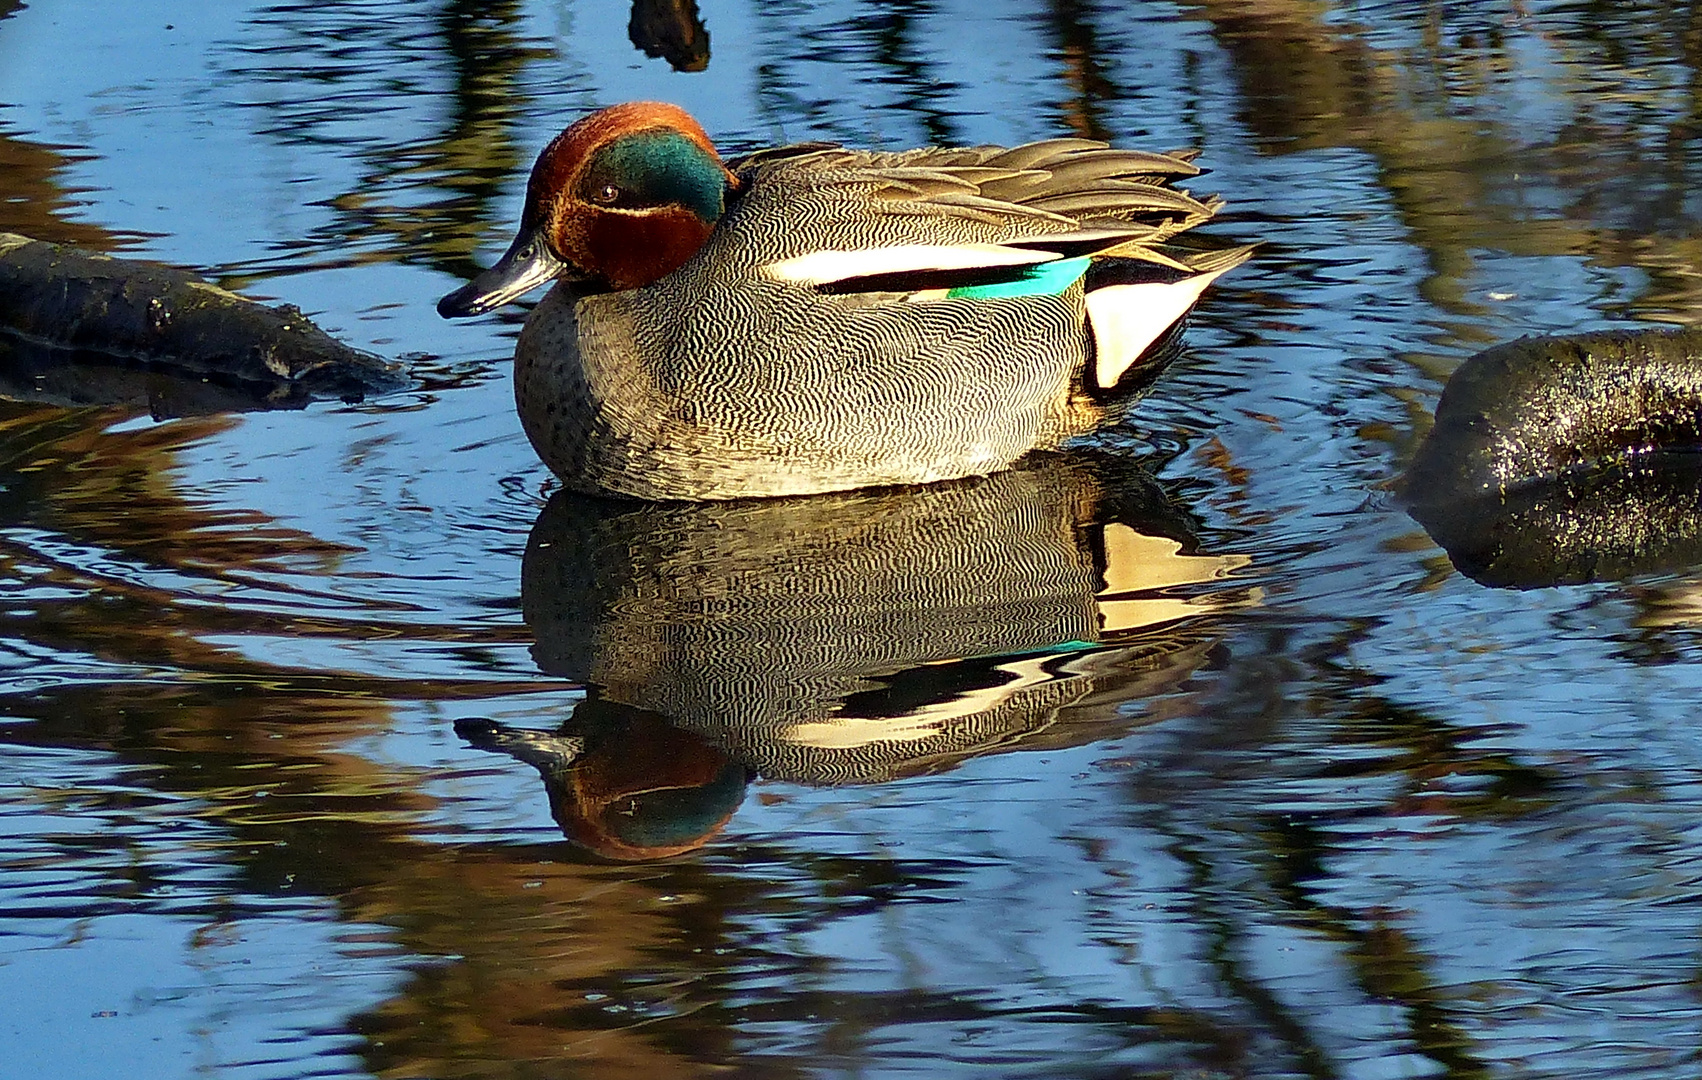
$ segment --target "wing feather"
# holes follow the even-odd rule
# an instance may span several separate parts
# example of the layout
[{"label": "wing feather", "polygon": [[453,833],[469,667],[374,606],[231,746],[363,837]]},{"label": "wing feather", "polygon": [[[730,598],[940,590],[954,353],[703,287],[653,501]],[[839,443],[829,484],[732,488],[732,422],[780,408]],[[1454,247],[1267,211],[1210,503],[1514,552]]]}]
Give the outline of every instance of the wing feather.
[{"label": "wing feather", "polygon": [[927,148],[900,152],[864,152],[816,143],[757,152],[735,162],[740,186],[763,206],[744,235],[757,264],[770,278],[846,291],[868,278],[888,287],[909,277],[972,281],[978,268],[1008,278],[1010,269],[1062,257],[1125,257],[1179,272],[1191,272],[1191,253],[1170,243],[1179,234],[1211,218],[1222,204],[1215,196],[1202,199],[1174,186],[1174,181],[1200,175],[1190,150],[1170,153],[1117,149],[1093,140],[1058,138],[1012,147]]}]

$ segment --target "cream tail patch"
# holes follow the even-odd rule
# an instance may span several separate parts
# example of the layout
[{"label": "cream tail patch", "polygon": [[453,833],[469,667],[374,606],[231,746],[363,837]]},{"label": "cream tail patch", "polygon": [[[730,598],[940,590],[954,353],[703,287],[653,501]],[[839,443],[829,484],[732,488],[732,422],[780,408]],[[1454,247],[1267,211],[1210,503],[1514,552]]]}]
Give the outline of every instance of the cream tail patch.
[{"label": "cream tail patch", "polygon": [[1113,387],[1152,343],[1197,303],[1204,290],[1229,268],[1168,283],[1141,283],[1106,286],[1089,292],[1086,298],[1087,311],[1096,346],[1095,383],[1101,390]]}]

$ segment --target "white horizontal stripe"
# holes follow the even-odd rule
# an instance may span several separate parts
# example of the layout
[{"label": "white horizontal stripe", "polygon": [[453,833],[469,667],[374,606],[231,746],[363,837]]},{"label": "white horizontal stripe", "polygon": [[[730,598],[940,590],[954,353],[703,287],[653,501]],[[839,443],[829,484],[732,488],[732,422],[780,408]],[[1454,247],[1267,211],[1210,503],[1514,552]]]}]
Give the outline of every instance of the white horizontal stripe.
[{"label": "white horizontal stripe", "polygon": [[1052,252],[1025,250],[993,244],[967,245],[906,245],[854,250],[820,250],[764,266],[764,271],[779,280],[812,285],[819,285],[856,278],[903,273],[1033,265],[1057,260],[1060,256]]}]

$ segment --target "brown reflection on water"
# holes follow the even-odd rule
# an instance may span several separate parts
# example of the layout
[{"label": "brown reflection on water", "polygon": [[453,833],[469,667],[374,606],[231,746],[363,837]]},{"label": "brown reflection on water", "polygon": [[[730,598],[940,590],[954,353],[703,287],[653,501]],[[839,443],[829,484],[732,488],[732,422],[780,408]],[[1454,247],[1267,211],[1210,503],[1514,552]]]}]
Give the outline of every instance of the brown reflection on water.
[{"label": "brown reflection on water", "polygon": [[117,251],[135,242],[133,237],[123,236],[94,223],[74,220],[77,190],[66,185],[62,174],[77,159],[64,153],[67,148],[42,145],[8,133],[4,124],[0,124],[0,211],[0,232],[12,232],[38,239],[78,245],[100,251]]},{"label": "brown reflection on water", "polygon": [[[76,747],[113,752],[131,764],[146,766],[150,789],[190,799],[184,811],[233,829],[226,856],[246,851],[254,861],[236,857],[251,887],[265,894],[297,881],[305,891],[336,890],[346,881],[359,880],[375,836],[401,835],[432,802],[412,790],[410,777],[347,749],[349,742],[385,729],[391,722],[391,703],[372,694],[208,678],[176,683],[162,681],[67,685],[8,697],[8,718],[34,722],[9,726],[6,741],[20,745]],[[286,869],[266,868],[278,860],[292,864]]]},{"label": "brown reflection on water", "polygon": [[1051,0],[1046,17],[1058,45],[1057,53],[1065,83],[1073,92],[1062,104],[1064,122],[1074,136],[1111,142],[1113,134],[1105,125],[1102,114],[1104,104],[1119,93],[1107,72],[1103,51],[1099,46],[1094,25],[1081,0]]},{"label": "brown reflection on water", "polygon": [[[453,70],[450,116],[444,131],[413,143],[368,137],[346,151],[361,167],[355,184],[327,202],[333,220],[309,237],[316,254],[307,257],[296,249],[286,265],[245,265],[222,268],[221,283],[234,289],[274,272],[402,260],[420,262],[468,278],[480,269],[475,256],[495,215],[491,204],[530,166],[533,149],[517,146],[512,131],[531,102],[520,76],[528,64],[555,57],[554,49],[522,34],[524,4],[518,0],[450,0],[428,18],[399,7],[375,21],[365,11],[296,0],[270,7],[264,20],[267,45],[248,50],[247,68],[230,74],[264,84],[271,99],[264,107],[264,122],[276,137],[291,142],[337,141],[348,109],[327,87],[338,87],[344,96],[402,93],[394,84],[407,80],[414,95],[436,94],[419,62],[421,41],[438,41]],[[359,50],[343,46],[354,39],[363,43]]]},{"label": "brown reflection on water", "polygon": [[683,866],[637,876],[630,870],[550,861],[527,849],[496,849],[484,852],[392,851],[391,876],[348,894],[349,916],[399,927],[398,940],[418,955],[456,956],[455,961],[422,969],[402,994],[352,1022],[368,1040],[367,1065],[381,1076],[514,1075],[530,1066],[568,1067],[587,1077],[694,1075],[723,1071],[734,1058],[735,1019],[718,992],[718,973],[736,963],[719,913],[763,906],[758,889],[738,880]]},{"label": "brown reflection on water", "polygon": [[[10,578],[47,594],[0,613],[7,635],[61,653],[84,654],[112,662],[190,672],[248,667],[226,649],[205,644],[190,627],[230,629],[250,621],[215,605],[184,606],[174,594],[125,572],[106,558],[66,557],[61,550],[82,554],[89,545],[122,560],[173,568],[198,577],[228,578],[294,561],[325,568],[342,552],[307,535],[270,526],[261,514],[196,507],[178,493],[172,479],[178,448],[228,429],[235,421],[221,416],[139,428],[114,428],[135,414],[125,410],[73,410],[0,401],[0,465],[9,479],[0,495],[0,517],[11,535],[0,538],[0,558]],[[36,529],[58,538],[58,543],[43,544]]]},{"label": "brown reflection on water", "polygon": [[[347,749],[348,743],[391,726],[388,701],[342,688],[214,684],[73,686],[8,698],[7,744],[82,749],[117,755],[176,816],[219,825],[223,839],[202,840],[175,865],[162,865],[114,840],[110,874],[78,900],[57,903],[67,917],[164,908],[202,921],[203,933],[265,910],[270,900],[331,898],[343,922],[389,927],[372,946],[421,958],[404,992],[350,1024],[365,1035],[368,1067],[384,1076],[512,1074],[526,1062],[582,1063],[597,1077],[707,1072],[679,1054],[674,1039],[684,1038],[702,1061],[729,1045],[732,1017],[715,1009],[714,972],[731,964],[718,912],[763,906],[759,888],[688,866],[647,872],[573,864],[552,847],[433,843],[417,836],[435,801],[416,790],[417,777]],[[196,871],[191,862],[239,875],[176,907],[158,883]],[[107,809],[144,816],[157,801],[131,791]],[[92,810],[87,792],[42,790],[43,806],[65,799]],[[649,1022],[671,1013],[671,1036],[659,1039]]]},{"label": "brown reflection on water", "polygon": [[[255,511],[190,498],[176,478],[181,450],[228,430],[239,421],[226,415],[139,426],[126,425],[138,415],[131,409],[69,409],[0,399],[0,547],[0,571],[11,586],[12,599],[0,612],[0,629],[9,637],[58,654],[93,657],[107,663],[206,676],[294,678],[315,685],[341,680],[345,686],[425,697],[483,695],[501,688],[494,682],[473,690],[432,678],[394,679],[268,664],[232,646],[212,642],[260,635],[351,640],[431,640],[494,645],[524,640],[518,627],[449,625],[414,617],[403,630],[392,620],[408,613],[404,604],[369,601],[353,604],[325,592],[325,583],[357,549],[326,541]],[[204,602],[208,586],[218,586],[223,602]]]},{"label": "brown reflection on water", "polygon": [[8,524],[31,524],[136,557],[216,572],[276,568],[283,562],[306,560],[313,569],[328,570],[336,556],[348,551],[298,532],[269,527],[267,518],[250,511],[221,512],[193,505],[179,492],[173,478],[178,450],[231,429],[237,421],[225,416],[198,418],[165,424],[126,428],[125,422],[137,418],[130,410],[70,410],[17,402],[0,402],[0,464],[11,480],[0,499],[0,510]]},{"label": "brown reflection on water", "polygon": [[[386,702],[354,695],[180,687],[132,688],[115,695],[110,688],[77,688],[42,696],[12,714],[37,721],[8,730],[9,742],[118,751],[129,764],[146,767],[150,789],[188,799],[184,810],[227,830],[225,845],[202,855],[239,871],[239,891],[228,910],[213,904],[205,914],[209,926],[243,916],[244,897],[334,897],[344,922],[391,927],[376,945],[423,958],[406,992],[351,1024],[367,1036],[367,1064],[380,1075],[477,1076],[480,1062],[499,1063],[505,1075],[525,1061],[593,1063],[596,1076],[679,1074],[688,1065],[640,1024],[636,997],[650,997],[654,1007],[678,998],[714,964],[719,937],[700,889],[674,871],[645,876],[553,861],[548,852],[525,847],[478,848],[427,843],[412,836],[432,801],[412,790],[412,777],[339,747],[389,724]],[[92,912],[112,907],[128,892],[148,893],[154,873],[184,870],[143,864],[87,903]],[[727,1039],[710,1025],[687,1022],[706,1052]],[[655,987],[622,988],[635,970],[660,979]],[[600,988],[628,1014],[587,1000]]]},{"label": "brown reflection on water", "polygon": [[[519,76],[525,65],[554,55],[551,51],[526,42],[517,31],[522,7],[516,0],[485,2],[454,0],[444,8],[437,29],[453,62],[455,72],[453,121],[446,133],[428,144],[387,150],[387,157],[371,161],[378,172],[366,178],[361,187],[385,189],[408,172],[444,177],[451,193],[434,214],[420,214],[418,207],[362,208],[371,229],[405,239],[407,250],[432,252],[434,264],[471,277],[479,268],[473,257],[483,237],[482,226],[493,217],[492,205],[508,181],[531,167],[531,149],[517,146],[511,129],[528,104]],[[390,160],[406,161],[406,172],[389,176]]]},{"label": "brown reflection on water", "polygon": [[[1655,3],[1611,4],[1601,20],[1526,18],[1517,5],[1391,6],[1344,20],[1333,5],[1311,0],[1194,0],[1184,6],[1212,24],[1214,35],[1232,56],[1243,105],[1240,115],[1267,154],[1280,154],[1326,147],[1355,147],[1373,155],[1404,223],[1432,263],[1425,299],[1462,315],[1482,315],[1464,289],[1480,248],[1530,256],[1585,256],[1602,267],[1642,267],[1654,280],[1635,308],[1666,321],[1691,322],[1702,306],[1702,244],[1684,204],[1696,181],[1689,135],[1702,104],[1702,54],[1681,8]],[[1515,115],[1496,115],[1511,80],[1547,79],[1559,82],[1541,106],[1564,111],[1557,137],[1539,142]],[[1376,32],[1394,29],[1417,35],[1411,49],[1378,43]],[[1552,52],[1548,70],[1527,54],[1538,47]],[[1668,86],[1663,76],[1682,71],[1682,84]],[[1666,106],[1679,95],[1685,102],[1675,113]]]},{"label": "brown reflection on water", "polygon": [[[76,190],[65,185],[60,175],[75,159],[63,153],[70,148],[43,145],[11,134],[6,124],[0,122],[0,232],[12,232],[52,242],[77,244],[103,251],[119,250],[128,240],[96,224],[76,221],[70,217],[76,206]],[[0,22],[24,9],[23,0],[0,0]]]}]

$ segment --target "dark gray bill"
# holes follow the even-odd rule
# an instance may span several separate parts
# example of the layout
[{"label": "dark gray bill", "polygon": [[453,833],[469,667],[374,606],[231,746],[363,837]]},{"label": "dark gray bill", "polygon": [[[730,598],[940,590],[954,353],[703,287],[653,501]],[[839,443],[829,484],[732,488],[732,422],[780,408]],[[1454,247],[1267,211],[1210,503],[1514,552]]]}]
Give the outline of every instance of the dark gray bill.
[{"label": "dark gray bill", "polygon": [[465,317],[479,315],[515,300],[538,285],[552,280],[569,269],[569,265],[553,254],[537,230],[523,229],[498,262],[464,286],[441,298],[436,308],[443,318]]}]

